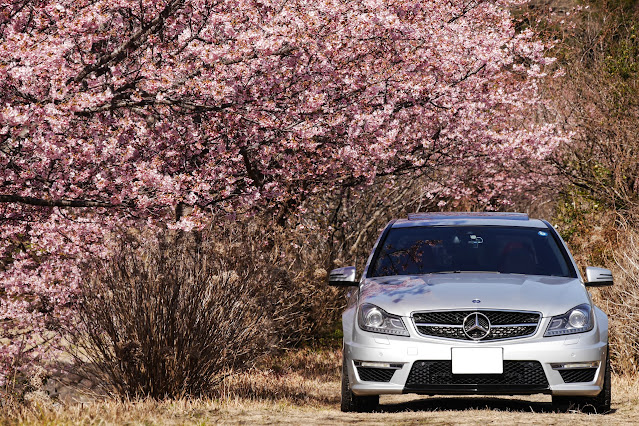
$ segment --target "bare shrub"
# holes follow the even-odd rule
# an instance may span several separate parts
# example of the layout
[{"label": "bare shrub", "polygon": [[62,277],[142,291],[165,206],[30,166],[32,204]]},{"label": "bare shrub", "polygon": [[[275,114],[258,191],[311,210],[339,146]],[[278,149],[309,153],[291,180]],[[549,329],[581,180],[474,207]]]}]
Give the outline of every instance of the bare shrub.
[{"label": "bare shrub", "polygon": [[315,340],[334,331],[342,309],[345,304],[344,290],[332,288],[327,285],[326,265],[330,256],[326,235],[322,230],[314,228],[299,229],[295,226],[281,227],[272,223],[268,218],[256,216],[247,218],[223,226],[219,225],[207,233],[208,237],[221,242],[216,245],[217,255],[234,263],[234,259],[246,259],[237,267],[242,268],[244,264],[258,269],[265,275],[253,283],[258,289],[258,293],[278,308],[278,343],[280,347],[290,347]]},{"label": "bare shrub", "polygon": [[615,210],[629,216],[639,205],[639,140],[637,136],[639,128],[639,10],[634,1],[604,0],[589,3],[589,9],[563,17],[561,23],[555,26],[553,36],[562,41],[558,49],[559,63],[565,72],[565,77],[549,80],[548,91],[556,113],[561,117],[567,131],[573,132],[570,143],[564,146],[557,158],[558,168],[572,185],[566,187],[566,197],[576,201],[577,207],[584,204],[589,211]]},{"label": "bare shrub", "polygon": [[78,370],[85,372],[113,392],[126,397],[147,396],[158,398],[208,394],[229,369],[241,370],[252,366],[260,356],[269,352],[282,341],[282,331],[295,326],[286,299],[291,284],[286,273],[278,268],[266,265],[251,248],[232,241],[209,238],[205,235],[168,232],[157,238],[126,238],[113,258],[96,262],[85,283],[79,305],[80,329],[72,335],[77,358],[86,361]]},{"label": "bare shrub", "polygon": [[615,265],[612,265],[615,283],[613,287],[602,289],[593,294],[598,304],[608,313],[610,322],[610,333],[611,355],[615,372],[619,374],[635,374],[639,372],[639,230],[630,228],[624,224],[620,238],[620,247],[614,252]]}]

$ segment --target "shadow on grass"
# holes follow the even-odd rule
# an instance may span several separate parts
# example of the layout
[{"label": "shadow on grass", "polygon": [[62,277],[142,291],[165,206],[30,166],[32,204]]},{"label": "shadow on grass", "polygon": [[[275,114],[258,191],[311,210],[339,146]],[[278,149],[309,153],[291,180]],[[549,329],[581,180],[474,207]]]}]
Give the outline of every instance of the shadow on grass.
[{"label": "shadow on grass", "polygon": [[309,380],[324,382],[332,382],[340,380],[341,353],[341,348],[337,349],[323,349],[315,350],[311,348],[305,348],[303,349],[289,352],[278,357],[268,359],[264,364],[264,368],[282,376],[293,373],[297,374]]},{"label": "shadow on grass", "polygon": [[[411,411],[455,411],[478,410],[486,410],[507,412],[556,413],[550,401],[546,402],[493,397],[449,397],[445,398],[437,397],[424,397],[405,402],[391,403],[382,403],[376,411],[387,413],[393,413]],[[614,413],[616,410],[612,409],[608,414]]]}]

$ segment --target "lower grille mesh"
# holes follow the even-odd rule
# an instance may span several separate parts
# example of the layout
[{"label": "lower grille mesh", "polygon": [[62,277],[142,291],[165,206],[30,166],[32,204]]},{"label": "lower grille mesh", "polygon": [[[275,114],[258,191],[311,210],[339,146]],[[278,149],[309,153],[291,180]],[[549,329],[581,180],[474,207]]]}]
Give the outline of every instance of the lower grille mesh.
[{"label": "lower grille mesh", "polygon": [[548,382],[541,364],[536,361],[504,361],[504,374],[452,374],[452,362],[444,360],[439,361],[416,361],[413,365],[406,384],[407,388],[415,388],[426,387],[430,385],[493,385],[547,387]]},{"label": "lower grille mesh", "polygon": [[584,369],[558,370],[561,376],[565,383],[593,382],[595,375],[597,368],[586,368]]},{"label": "lower grille mesh", "polygon": [[357,371],[359,376],[361,380],[365,381],[382,382],[389,382],[393,375],[396,370],[392,369],[383,368],[357,367]]}]

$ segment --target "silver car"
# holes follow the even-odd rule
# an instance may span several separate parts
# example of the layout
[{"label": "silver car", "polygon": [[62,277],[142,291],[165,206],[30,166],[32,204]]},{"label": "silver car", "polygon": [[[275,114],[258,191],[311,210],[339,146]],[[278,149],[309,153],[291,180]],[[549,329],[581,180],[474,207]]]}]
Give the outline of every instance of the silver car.
[{"label": "silver car", "polygon": [[343,318],[342,411],[372,411],[379,405],[379,395],[411,393],[428,395],[443,394],[551,394],[553,405],[560,409],[589,409],[602,414],[610,409],[611,390],[607,315],[593,304],[586,287],[612,285],[612,273],[608,269],[588,267],[583,279],[564,241],[548,222],[517,213],[420,213],[389,222],[377,241],[359,282],[354,267],[339,268],[330,273],[329,284],[336,286],[353,286]]}]

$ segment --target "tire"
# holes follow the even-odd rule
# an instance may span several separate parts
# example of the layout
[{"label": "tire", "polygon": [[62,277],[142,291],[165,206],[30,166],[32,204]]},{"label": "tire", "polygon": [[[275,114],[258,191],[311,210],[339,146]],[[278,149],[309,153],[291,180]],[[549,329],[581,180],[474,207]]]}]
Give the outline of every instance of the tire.
[{"label": "tire", "polygon": [[379,395],[365,396],[357,396],[351,391],[345,359],[343,359],[341,376],[342,380],[341,387],[341,412],[372,412],[379,406]]},{"label": "tire", "polygon": [[602,390],[596,397],[587,397],[553,396],[552,399],[553,408],[558,411],[565,412],[571,410],[575,410],[583,412],[593,412],[597,414],[605,414],[611,411],[611,372],[609,354],[608,348],[604,374],[604,381]]}]

